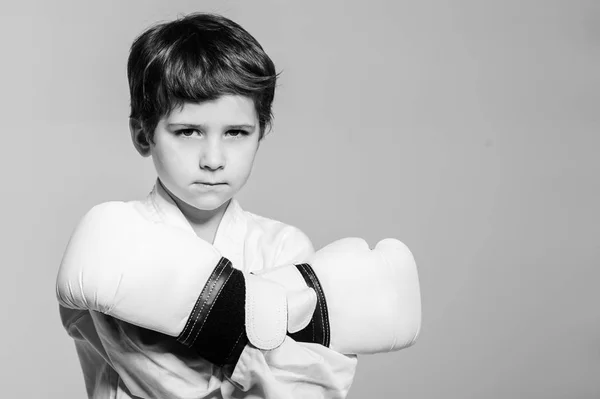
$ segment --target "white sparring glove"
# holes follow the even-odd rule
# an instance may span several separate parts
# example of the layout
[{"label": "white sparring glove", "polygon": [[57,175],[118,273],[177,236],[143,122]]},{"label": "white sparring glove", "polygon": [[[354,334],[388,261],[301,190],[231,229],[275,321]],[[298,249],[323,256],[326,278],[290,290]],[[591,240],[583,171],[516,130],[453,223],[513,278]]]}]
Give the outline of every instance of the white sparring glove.
[{"label": "white sparring glove", "polygon": [[[372,251],[366,242],[359,238],[345,238],[330,244],[318,251],[304,264],[283,266],[263,271],[259,275],[285,286],[288,292],[304,292],[307,286],[314,289],[317,294],[317,305],[312,305],[307,301],[288,301],[289,321],[288,330],[296,341],[318,343],[344,354],[369,354],[403,349],[413,344],[418,336],[421,324],[421,305],[419,281],[415,261],[409,249],[400,241],[390,238],[380,241]],[[306,311],[313,306],[314,312]],[[303,298],[299,295],[291,298]],[[307,320],[307,313],[312,316]]]},{"label": "white sparring glove", "polygon": [[[181,343],[195,351],[203,358],[219,366],[235,365],[248,342],[260,349],[267,350],[274,349],[283,343],[287,332],[287,296],[284,288],[278,284],[233,268],[230,261],[220,255],[212,245],[183,229],[149,221],[138,212],[132,204],[121,202],[107,202],[94,207],[82,219],[74,231],[65,251],[57,278],[56,290],[59,303],[67,308],[97,311],[138,326],[174,337]],[[307,288],[303,294],[310,296],[313,291]]]}]

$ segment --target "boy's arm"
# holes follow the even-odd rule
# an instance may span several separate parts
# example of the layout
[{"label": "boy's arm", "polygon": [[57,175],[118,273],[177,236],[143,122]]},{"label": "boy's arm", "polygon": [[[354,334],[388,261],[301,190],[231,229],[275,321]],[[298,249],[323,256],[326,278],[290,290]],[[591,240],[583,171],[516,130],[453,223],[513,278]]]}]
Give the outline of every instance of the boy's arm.
[{"label": "boy's arm", "polygon": [[[288,337],[281,346],[272,351],[263,351],[248,345],[240,357],[238,365],[227,379],[219,368],[191,353],[171,337],[150,331],[93,311],[70,309],[60,306],[60,314],[64,327],[75,341],[89,396],[96,390],[125,389],[139,398],[171,398],[204,397],[219,389],[224,398],[240,396],[239,390],[267,398],[317,397],[342,398],[346,396],[355,372],[356,360],[355,356],[345,356],[324,347],[297,343]],[[298,231],[293,231],[286,238],[280,248],[277,259],[300,260],[313,253],[311,242]],[[102,386],[115,379],[103,380],[98,378],[102,373],[117,373],[124,386]]]},{"label": "boy's arm", "polygon": [[[205,355],[201,350],[223,350],[223,331],[230,332],[237,328],[241,339],[250,324],[262,319],[260,326],[268,329],[258,332],[268,336],[273,319],[282,318],[282,313],[268,301],[262,309],[244,294],[245,285],[241,282],[242,291],[226,293],[232,306],[219,308],[215,300],[224,292],[230,277],[223,277],[228,271],[221,257],[216,268],[218,255],[212,247],[188,232],[148,222],[124,203],[109,203],[95,208],[87,214],[74,233],[65,253],[57,281],[57,292],[61,304],[70,308],[88,309],[110,315],[127,322],[161,332],[171,332],[170,336],[189,347],[198,354],[216,364],[236,364],[239,355],[235,355],[231,363],[219,363]],[[328,246],[330,250],[312,258],[313,265],[327,286],[329,280],[338,281],[341,277],[356,274],[356,266],[368,266],[368,273],[377,276],[374,269],[389,269],[382,252],[377,249],[371,251],[363,240],[355,239]],[[284,288],[268,281],[299,272],[292,266],[273,269],[275,276],[266,270],[264,279],[254,276],[247,285],[257,284],[265,293],[274,288],[276,293]],[[281,347],[289,350],[266,351],[265,358],[292,359],[298,356],[298,351],[291,356],[279,356],[289,351],[291,339],[285,337],[285,319],[282,342],[270,348],[254,345],[263,350]],[[364,281],[366,286],[378,287],[379,280],[370,285],[368,275],[361,279],[351,278],[343,286],[349,292],[342,292],[341,299],[349,293],[354,296]],[[356,321],[366,309],[368,317],[375,309],[368,308],[369,294],[366,303],[351,303],[359,316],[350,321],[342,319],[346,327],[358,328]],[[284,244],[279,259],[291,259],[303,253],[293,244],[288,250]],[[353,328],[338,328],[339,324],[333,327],[335,348],[341,347],[343,333]],[[340,302],[334,286],[330,286],[326,291],[335,308],[339,308]],[[241,361],[240,370],[247,370],[246,375],[252,375],[257,361]],[[237,322],[231,319],[232,313],[243,311],[251,317]],[[244,340],[238,339],[235,344],[250,354],[254,348],[245,344]],[[172,334],[181,316],[185,327],[180,335]],[[232,328],[218,330],[209,324],[233,323]],[[214,333],[199,336],[203,329]],[[208,313],[214,319],[207,322]],[[124,351],[116,350],[117,356]],[[390,323],[383,320],[385,327]]]},{"label": "boy's arm", "polygon": [[[174,337],[206,359],[218,365],[234,365],[247,342],[262,350],[274,349],[283,343],[289,326],[291,334],[307,328],[319,328],[325,340],[313,341],[347,354],[373,353],[400,349],[414,337],[414,328],[420,321],[420,302],[416,269],[412,255],[404,245],[396,240],[382,240],[372,251],[362,239],[343,239],[327,246],[311,257],[310,264],[283,266],[264,272],[260,277],[237,270],[209,244],[190,233],[174,227],[148,221],[127,203],[111,202],[94,207],[80,222],[69,242],[57,278],[57,295],[61,304],[69,308],[94,310],[142,327]],[[367,319],[368,327],[360,324]]]},{"label": "boy's arm", "polygon": [[284,288],[273,282],[252,275],[245,276],[215,250],[213,246],[182,229],[149,221],[127,203],[111,202],[96,206],[84,216],[72,235],[62,260],[57,277],[57,296],[61,305],[68,308],[97,311],[143,328],[159,332],[174,338],[197,354],[219,366],[235,365],[247,341],[259,348],[270,349],[281,344],[286,337],[286,294]]},{"label": "boy's arm", "polygon": [[[356,370],[358,356],[342,354],[324,346],[306,342],[301,342],[297,339],[299,334],[289,334],[282,346],[270,351],[262,351],[265,360],[257,362],[259,370],[263,363],[263,369],[269,373],[257,374],[258,380],[251,381],[249,376],[242,373],[243,367],[238,367],[232,377],[244,385],[260,384],[265,375],[271,376],[280,386],[294,387],[295,394],[301,397],[345,398],[351,386]],[[308,236],[302,230],[289,225],[282,239],[272,265],[264,265],[264,267],[299,264],[308,260],[316,253],[314,247]],[[266,274],[274,267],[261,271]]]}]

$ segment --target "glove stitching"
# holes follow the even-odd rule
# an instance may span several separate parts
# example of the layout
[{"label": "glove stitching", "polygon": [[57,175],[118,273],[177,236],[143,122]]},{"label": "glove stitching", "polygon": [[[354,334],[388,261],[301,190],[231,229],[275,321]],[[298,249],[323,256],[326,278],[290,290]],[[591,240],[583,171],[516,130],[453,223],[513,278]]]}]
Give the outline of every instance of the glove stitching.
[{"label": "glove stitching", "polygon": [[[319,290],[319,285],[315,283],[315,280],[311,273],[310,275],[309,273],[309,278],[310,278],[313,284],[313,287],[316,287],[319,292],[319,297],[323,296],[322,295],[322,293],[320,289]],[[322,301],[320,300],[318,301],[319,305],[319,314],[321,321],[323,320],[323,308]],[[313,325],[313,341],[315,340],[315,336],[314,335],[315,331],[314,324]],[[322,322],[320,323],[323,324]]]},{"label": "glove stitching", "polygon": [[[309,277],[313,284],[313,286],[317,288],[320,301],[318,301],[319,305],[320,315],[325,334],[325,343],[329,341],[329,331],[327,323],[325,323],[325,319],[326,311],[323,307],[324,294],[321,288],[320,284],[312,273],[308,273]],[[314,335],[313,340],[314,342]]]},{"label": "glove stitching", "polygon": [[[223,263],[224,265],[224,258],[221,258],[216,268],[221,268],[218,275],[214,277],[214,272],[211,276],[212,280],[209,280],[204,287],[199,297],[205,297],[205,299],[198,311],[199,302],[197,301],[187,322],[184,331],[188,328],[190,323],[194,324],[187,330],[185,338],[181,342],[185,344],[190,338],[194,328],[197,323],[197,315],[201,313],[205,305],[208,300],[216,282],[224,270]],[[210,290],[207,296],[203,296],[208,288]]]},{"label": "glove stitching", "polygon": [[[193,323],[188,333],[188,337],[186,338],[186,342],[190,340],[194,330],[199,320],[198,316],[202,314],[203,309],[210,299],[211,298],[211,294],[215,287],[221,275],[225,270],[225,267],[221,267],[224,262],[222,257],[215,269],[220,268],[218,274],[214,276],[214,272],[211,276],[213,279],[208,281],[204,288],[209,288],[208,294],[203,298],[205,298],[200,308],[196,313],[193,318]],[[196,338],[199,332],[202,328],[207,317],[208,317],[208,313],[202,321],[202,324],[196,334]],[[216,301],[212,301],[211,310],[214,303]],[[192,343],[188,344],[191,346],[195,340],[195,338]]]},{"label": "glove stitching", "polygon": [[[215,300],[216,301],[212,301],[212,303],[207,313],[205,318],[203,319],[201,324],[192,342],[191,342],[190,346],[193,346],[196,340],[211,312],[214,306],[217,301]],[[233,274],[233,273],[229,275],[225,281],[221,286],[217,294],[216,293],[216,298],[218,298],[223,289]],[[212,287],[211,290],[212,292]]]},{"label": "glove stitching", "polygon": [[[303,274],[307,276],[310,280],[314,289],[316,286],[313,278],[312,277],[311,273],[308,272],[308,267],[307,269],[306,264],[300,264],[296,267],[302,268]],[[315,336],[316,330],[314,317],[311,317],[311,320],[309,325],[311,330],[312,338],[312,342],[316,342],[316,338]],[[321,302],[319,296],[319,291],[318,293],[315,289],[315,292],[317,296],[317,304],[319,304],[319,309]],[[318,310],[321,311],[321,309]],[[316,308],[315,311],[317,310]]]},{"label": "glove stitching", "polygon": [[[181,342],[185,344],[189,339],[192,332],[197,322],[197,316],[202,310],[206,301],[207,296],[204,296],[205,292],[210,289],[211,285],[214,285],[214,272],[204,286],[201,292],[200,297],[204,297],[205,299],[200,307],[198,311],[198,306],[200,305],[200,301],[196,301],[195,305],[190,315],[186,324],[186,329],[184,329],[185,335],[184,339]],[[215,268],[215,269],[221,266],[221,259]]]},{"label": "glove stitching", "polygon": [[[279,333],[271,339],[264,340],[254,332],[255,306],[254,296],[251,294],[249,303],[247,307],[249,320],[246,329],[250,342],[259,344],[256,346],[262,347],[266,346],[270,347],[280,342]],[[277,331],[281,330],[281,335],[285,337],[287,330],[287,321],[288,317],[287,300],[284,305],[275,307],[276,315],[273,329]],[[281,317],[282,313],[285,313],[285,317]]]}]

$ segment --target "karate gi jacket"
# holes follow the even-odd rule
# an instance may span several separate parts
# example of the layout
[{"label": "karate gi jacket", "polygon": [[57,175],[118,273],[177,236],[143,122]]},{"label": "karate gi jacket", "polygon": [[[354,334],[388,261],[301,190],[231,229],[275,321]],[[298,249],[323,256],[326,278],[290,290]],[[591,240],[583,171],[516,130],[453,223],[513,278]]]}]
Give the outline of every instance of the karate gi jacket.
[{"label": "karate gi jacket", "polygon": [[[88,398],[95,399],[157,398],[164,399],[237,399],[346,398],[354,376],[357,364],[356,356],[343,355],[318,344],[296,342],[288,336],[280,347],[270,351],[263,351],[247,344],[234,370],[224,370],[199,357],[171,337],[141,328],[94,311],[69,309],[59,306],[63,326],[74,341],[84,377]],[[315,251],[307,236],[298,228],[244,211],[236,200],[232,198],[218,227],[213,246],[225,257],[232,261],[234,267],[247,273],[286,264],[300,263]],[[158,181],[145,200],[132,202],[142,215],[152,221],[161,222],[193,231],[191,226],[172,199]]]}]

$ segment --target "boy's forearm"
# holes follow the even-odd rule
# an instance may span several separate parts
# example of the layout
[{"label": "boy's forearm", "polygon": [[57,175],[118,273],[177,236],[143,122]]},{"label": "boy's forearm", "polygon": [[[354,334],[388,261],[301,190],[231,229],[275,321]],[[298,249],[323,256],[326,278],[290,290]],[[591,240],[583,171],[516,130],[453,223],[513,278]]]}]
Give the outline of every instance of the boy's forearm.
[{"label": "boy's forearm", "polygon": [[[264,274],[265,278],[244,274],[236,269],[209,244],[195,236],[179,229],[148,222],[126,203],[106,203],[91,210],[77,228],[66,251],[57,281],[58,298],[63,306],[96,310],[137,325],[164,333],[177,339],[217,365],[234,365],[247,342],[267,351],[281,345],[290,325],[294,333],[310,325],[314,334],[295,335],[296,339],[311,340],[347,354],[373,353],[400,349],[413,343],[420,327],[420,297],[416,267],[410,253],[403,244],[393,240],[371,252],[367,244],[360,239],[351,239],[328,246],[312,257],[313,266],[289,265]],[[369,328],[379,328],[371,334],[352,334],[356,329],[364,328],[364,320],[369,320]],[[335,312],[330,316],[335,325],[330,327],[327,302]],[[374,291],[357,301],[356,292]],[[385,309],[378,305],[385,302],[390,304]]]},{"label": "boy's forearm", "polygon": [[[199,251],[197,237],[161,226],[157,236],[148,233],[159,226],[143,224],[124,233],[123,229],[128,229],[135,225],[131,220],[124,224],[124,219],[133,215],[118,214],[110,231],[99,230],[92,224],[91,229],[77,230],[68,246],[59,275],[57,287],[61,303],[70,307],[91,309],[114,316],[129,323],[163,332],[173,330],[177,317],[185,317],[182,330],[170,335],[179,339],[200,356],[216,364],[234,366],[229,370],[235,370],[237,359],[213,360],[203,352],[203,348],[213,349],[222,339],[222,331],[228,327],[214,328],[231,321],[231,308],[247,311],[245,292],[237,291],[234,283],[227,294],[227,284],[235,280],[234,274],[241,273],[222,260],[210,245]],[[360,283],[377,288],[377,284],[370,284],[366,275],[363,280],[348,279],[351,264],[356,264],[357,255],[368,257],[357,263],[368,266],[372,272],[373,260],[367,247],[354,254],[350,248],[356,246],[353,242],[347,249],[339,248],[332,252],[343,257],[333,261],[320,262],[314,257],[316,267],[326,272],[329,266],[337,270],[323,277],[336,283],[338,287],[353,283],[355,288],[349,291],[352,295],[359,291]],[[267,272],[265,278],[253,276],[248,280],[238,280],[237,286],[245,288],[249,280],[251,284],[269,283],[269,278],[279,282],[268,285],[282,288],[280,278],[275,278]],[[235,340],[240,354],[252,348],[244,342],[247,321],[245,312],[243,322],[237,321],[240,340]],[[259,310],[252,306],[253,316],[267,320],[282,314],[272,306]],[[340,343],[340,332],[349,331],[360,326],[351,322],[345,329],[338,324],[331,327],[334,347]],[[360,320],[360,311],[372,312],[375,308],[356,307],[356,303],[349,301],[347,305]],[[254,359],[264,358],[267,365],[277,358],[279,344],[269,348],[276,350],[267,357],[254,355]],[[103,225],[114,215],[102,214],[96,221]],[[220,293],[229,300],[218,304],[214,299]],[[335,301],[335,310],[343,309],[344,301]],[[200,338],[203,328],[215,333]],[[335,298],[335,289],[330,287],[329,293]],[[286,273],[294,269],[295,265],[289,265]],[[203,314],[215,317],[210,322]],[[340,352],[356,353],[352,350],[345,352],[342,345]]]},{"label": "boy's forearm", "polygon": [[279,284],[251,275],[245,276],[209,244],[183,230],[147,221],[126,203],[106,203],[92,209],[82,220],[76,229],[65,252],[57,279],[57,297],[64,307],[98,311],[133,324],[171,336],[216,365],[234,365],[248,340],[260,349],[273,349],[282,343],[286,334],[286,293]]}]

